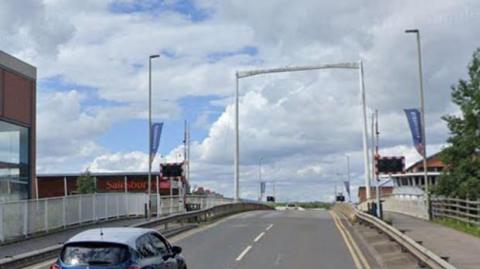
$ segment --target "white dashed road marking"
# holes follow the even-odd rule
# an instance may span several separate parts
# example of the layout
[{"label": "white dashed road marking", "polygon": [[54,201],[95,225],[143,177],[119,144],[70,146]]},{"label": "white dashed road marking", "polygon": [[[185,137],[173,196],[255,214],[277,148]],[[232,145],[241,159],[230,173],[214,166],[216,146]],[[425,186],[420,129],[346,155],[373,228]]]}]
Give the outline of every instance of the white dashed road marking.
[{"label": "white dashed road marking", "polygon": [[254,242],[256,242],[260,240],[263,235],[264,237],[265,233],[266,232],[263,232],[259,234],[254,240]]},{"label": "white dashed road marking", "polygon": [[244,250],[236,259],[236,261],[240,261],[248,252],[252,247],[250,244],[249,246],[247,246]]}]

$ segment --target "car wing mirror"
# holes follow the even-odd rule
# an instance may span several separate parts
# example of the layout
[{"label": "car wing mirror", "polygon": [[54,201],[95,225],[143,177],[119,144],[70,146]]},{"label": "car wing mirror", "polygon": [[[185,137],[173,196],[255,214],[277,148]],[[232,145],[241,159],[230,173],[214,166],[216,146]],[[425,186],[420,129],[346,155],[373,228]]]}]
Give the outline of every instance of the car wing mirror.
[{"label": "car wing mirror", "polygon": [[175,255],[180,254],[182,252],[182,248],[178,246],[173,246],[172,249],[172,253]]}]

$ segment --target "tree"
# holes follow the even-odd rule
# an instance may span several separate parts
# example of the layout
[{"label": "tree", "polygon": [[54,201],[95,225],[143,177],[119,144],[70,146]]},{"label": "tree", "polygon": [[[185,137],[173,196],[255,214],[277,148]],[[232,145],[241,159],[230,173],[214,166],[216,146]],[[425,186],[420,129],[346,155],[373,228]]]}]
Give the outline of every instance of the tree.
[{"label": "tree", "polygon": [[78,193],[82,194],[95,193],[96,191],[96,186],[94,178],[89,171],[90,170],[87,170],[78,177],[76,182],[77,188]]},{"label": "tree", "polygon": [[438,194],[463,198],[475,199],[480,198],[480,156],[478,153],[480,149],[480,48],[473,53],[473,58],[468,67],[468,80],[461,79],[456,86],[452,86],[452,91],[451,95],[453,103],[459,106],[461,112],[461,116],[453,115],[448,115],[441,118],[446,121],[450,132],[450,136],[447,140],[449,145],[443,150],[440,156],[447,167],[442,174],[435,190]]}]

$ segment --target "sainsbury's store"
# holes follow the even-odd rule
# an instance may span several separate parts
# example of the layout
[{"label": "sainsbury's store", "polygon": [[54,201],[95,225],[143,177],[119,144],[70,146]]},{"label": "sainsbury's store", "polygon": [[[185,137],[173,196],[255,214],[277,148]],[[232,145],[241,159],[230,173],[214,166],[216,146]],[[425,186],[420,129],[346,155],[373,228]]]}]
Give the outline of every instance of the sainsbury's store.
[{"label": "sainsbury's store", "polygon": [[[97,193],[124,192],[134,193],[139,192],[146,193],[148,190],[148,173],[144,172],[96,172],[89,174],[93,177],[95,184]],[[77,194],[77,179],[83,174],[79,173],[65,173],[63,174],[41,174],[37,175],[39,198],[57,197]],[[177,195],[180,188],[186,185],[183,177],[171,178],[167,178],[161,177],[159,172],[152,172],[151,191],[157,193],[157,181],[158,183],[158,190],[161,195]]]}]

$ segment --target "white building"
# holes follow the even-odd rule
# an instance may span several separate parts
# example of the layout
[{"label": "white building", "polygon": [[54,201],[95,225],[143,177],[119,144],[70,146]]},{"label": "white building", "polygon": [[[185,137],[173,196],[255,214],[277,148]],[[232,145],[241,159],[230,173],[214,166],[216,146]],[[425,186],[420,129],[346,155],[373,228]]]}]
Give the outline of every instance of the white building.
[{"label": "white building", "polygon": [[[412,165],[406,169],[405,173],[392,175],[393,183],[394,187],[392,195],[396,198],[401,199],[418,199],[424,196],[425,185],[423,164],[423,160],[420,160]],[[430,188],[436,185],[442,170],[444,169],[445,165],[439,158],[439,154],[438,153],[431,156],[427,160],[427,169],[428,173],[427,177]]]}]

